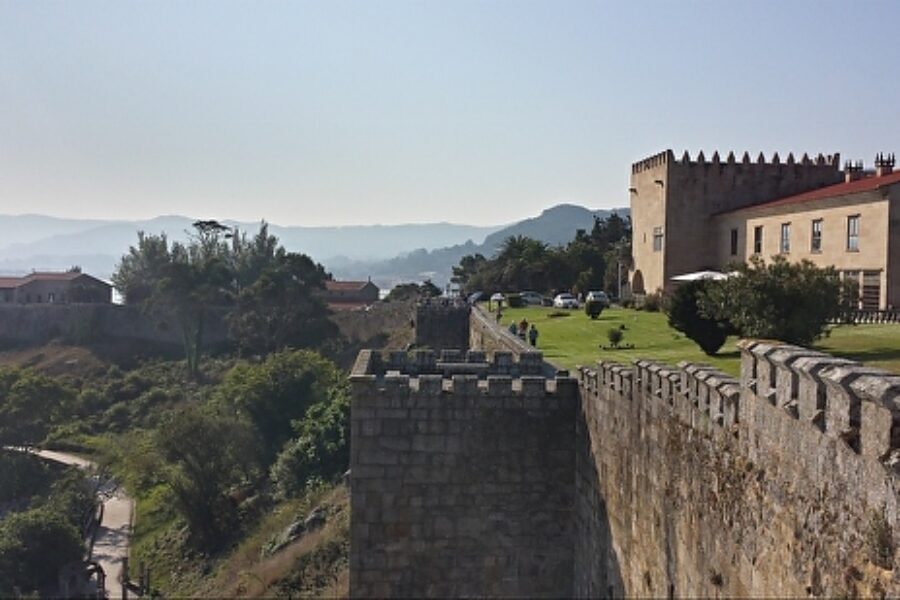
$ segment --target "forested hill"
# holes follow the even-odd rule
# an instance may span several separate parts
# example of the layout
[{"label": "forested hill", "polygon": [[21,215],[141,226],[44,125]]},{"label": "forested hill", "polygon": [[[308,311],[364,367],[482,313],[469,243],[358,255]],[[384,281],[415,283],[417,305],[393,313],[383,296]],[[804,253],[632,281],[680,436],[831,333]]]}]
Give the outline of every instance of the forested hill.
[{"label": "forested hill", "polygon": [[624,217],[631,213],[628,208],[590,210],[584,207],[570,204],[561,204],[544,210],[539,216],[523,220],[488,235],[483,243],[478,244],[471,241],[430,251],[423,248],[386,260],[362,262],[343,259],[332,259],[325,266],[339,279],[361,279],[372,277],[379,286],[388,287],[400,282],[430,279],[439,286],[444,286],[449,280],[452,269],[463,256],[479,253],[487,257],[492,257],[505,240],[512,236],[524,236],[544,242],[551,246],[564,245],[573,239],[578,229],[591,230],[595,217],[603,219],[614,213]]}]

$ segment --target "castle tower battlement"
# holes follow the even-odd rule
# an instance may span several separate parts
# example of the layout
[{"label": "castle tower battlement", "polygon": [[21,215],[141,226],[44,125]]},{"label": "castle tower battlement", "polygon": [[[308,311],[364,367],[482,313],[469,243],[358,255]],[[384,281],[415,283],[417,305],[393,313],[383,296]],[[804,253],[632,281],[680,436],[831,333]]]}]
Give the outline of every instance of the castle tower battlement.
[{"label": "castle tower battlement", "polygon": [[671,277],[712,267],[710,260],[720,242],[712,232],[711,219],[713,215],[809,191],[840,182],[844,179],[838,153],[812,155],[805,153],[798,159],[790,152],[784,162],[776,152],[769,159],[760,151],[754,160],[748,151],[721,153],[715,150],[710,157],[701,150],[694,158],[687,150],[678,159],[670,149],[633,163],[630,186],[631,215],[633,226],[632,247],[635,267],[631,280],[634,292],[651,293],[659,289],[672,289]]},{"label": "castle tower battlement", "polygon": [[574,433],[578,391],[577,380],[563,372],[551,379],[540,375],[546,368],[541,353],[482,352],[445,349],[439,353],[424,349],[413,353],[361,351],[351,374],[351,520],[350,593],[352,597],[572,596],[574,484]]}]

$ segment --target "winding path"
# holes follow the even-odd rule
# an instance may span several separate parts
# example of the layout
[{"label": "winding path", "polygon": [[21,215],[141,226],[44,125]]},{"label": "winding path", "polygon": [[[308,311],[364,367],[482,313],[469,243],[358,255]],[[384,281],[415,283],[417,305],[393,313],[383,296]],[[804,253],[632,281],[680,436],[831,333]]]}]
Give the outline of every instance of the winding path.
[{"label": "winding path", "polygon": [[[121,581],[123,561],[128,555],[128,549],[131,530],[131,522],[134,509],[134,501],[120,488],[100,489],[100,495],[103,500],[104,507],[102,520],[98,527],[91,559],[97,561],[103,569],[106,577],[105,592],[108,598],[118,597],[121,593]],[[39,450],[34,453],[42,458],[85,469],[96,466],[90,461],[70,454],[46,450]]]}]

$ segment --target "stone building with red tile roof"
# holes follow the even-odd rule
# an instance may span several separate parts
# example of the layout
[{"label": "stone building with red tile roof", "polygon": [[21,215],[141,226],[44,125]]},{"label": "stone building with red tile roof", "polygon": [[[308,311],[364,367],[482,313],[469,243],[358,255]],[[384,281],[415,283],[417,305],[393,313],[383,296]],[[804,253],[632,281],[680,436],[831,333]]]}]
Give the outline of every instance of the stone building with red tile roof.
[{"label": "stone building with red tile roof", "polygon": [[337,281],[331,280],[326,282],[326,291],[325,296],[326,302],[332,305],[362,305],[371,304],[378,301],[379,297],[379,288],[370,281]]},{"label": "stone building with red tile roof", "polygon": [[792,261],[809,260],[821,267],[834,266],[844,278],[859,282],[861,308],[884,309],[900,306],[900,172],[894,172],[894,155],[877,155],[874,169],[865,170],[861,162],[847,164],[841,172],[838,155],[780,159],[777,154],[768,163],[761,154],[755,162],[746,153],[740,162],[732,153],[723,161],[716,152],[710,161],[701,154],[693,161],[686,152],[680,161],[669,150],[632,165],[631,190],[634,265],[630,277],[632,291],[639,294],[672,289],[672,277],[706,269],[721,269],[756,255],[766,260],[778,254]]},{"label": "stone building with red tile roof", "polygon": [[0,277],[0,303],[6,304],[75,303],[112,303],[112,286],[101,280],[77,270],[61,272],[34,272],[23,277]]}]

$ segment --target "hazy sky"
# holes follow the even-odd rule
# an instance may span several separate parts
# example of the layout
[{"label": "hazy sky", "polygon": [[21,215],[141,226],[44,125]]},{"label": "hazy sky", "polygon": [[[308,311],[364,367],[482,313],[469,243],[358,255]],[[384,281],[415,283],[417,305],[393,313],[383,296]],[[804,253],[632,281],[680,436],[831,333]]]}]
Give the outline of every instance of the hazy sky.
[{"label": "hazy sky", "polygon": [[0,0],[0,213],[36,212],[70,217],[141,218],[170,213],[307,225],[447,221],[494,225],[524,218],[561,201],[597,208],[627,205],[630,163],[663,149],[750,152],[835,153],[870,163],[876,151],[900,151],[900,1],[839,1],[587,2],[463,1],[179,2]]}]

